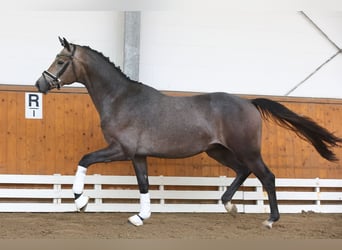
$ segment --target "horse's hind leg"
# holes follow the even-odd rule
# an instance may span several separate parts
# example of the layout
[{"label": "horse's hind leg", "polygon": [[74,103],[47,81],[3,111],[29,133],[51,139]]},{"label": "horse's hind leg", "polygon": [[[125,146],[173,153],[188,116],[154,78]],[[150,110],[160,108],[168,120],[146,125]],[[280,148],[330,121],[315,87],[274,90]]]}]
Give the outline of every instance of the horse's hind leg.
[{"label": "horse's hind leg", "polygon": [[240,169],[240,165],[230,165],[232,169],[236,172],[236,177],[229,187],[227,188],[226,192],[222,195],[221,199],[226,208],[227,212],[237,212],[237,209],[235,205],[231,203],[232,198],[238,189],[250,174],[250,172],[248,169],[241,167]]},{"label": "horse's hind leg", "polygon": [[261,182],[264,188],[265,188],[268,195],[269,204],[270,208],[270,216],[268,220],[264,221],[263,225],[268,228],[272,228],[272,224],[277,221],[279,220],[280,216],[279,214],[277,201],[275,187],[275,178],[274,174],[270,171],[263,161],[261,156],[259,153],[258,156],[249,158],[245,161],[246,165],[256,176]]},{"label": "horse's hind leg", "polygon": [[140,193],[140,210],[139,214],[129,217],[129,222],[136,226],[140,226],[143,225],[143,220],[150,218],[151,215],[150,202],[149,185],[147,167],[146,157],[144,156],[135,156],[133,160],[132,160],[136,175],[139,187]]},{"label": "horse's hind leg", "polygon": [[248,168],[244,167],[236,158],[234,154],[229,150],[220,146],[214,148],[207,151],[208,155],[220,163],[232,169],[236,172],[236,177],[234,180],[222,196],[221,199],[227,211],[232,213],[237,212],[236,206],[231,203],[232,198],[238,189],[250,174],[252,172]]},{"label": "horse's hind leg", "polygon": [[[279,214],[276,196],[275,187],[275,177],[273,173],[269,170],[263,161],[260,154],[254,157],[244,157],[243,161],[239,161],[233,153],[229,150],[223,147],[220,146],[207,150],[207,154],[222,164],[231,168],[235,171],[237,175],[235,179],[227,190],[222,196],[222,201],[226,208],[228,212],[235,208],[231,204],[231,200],[233,196],[238,189],[248,176],[253,172],[259,180],[260,180],[267,192],[268,196],[271,213],[268,220],[264,221],[263,225],[269,228],[272,228],[272,224],[280,218]],[[246,153],[242,155],[251,155],[245,152]]]}]

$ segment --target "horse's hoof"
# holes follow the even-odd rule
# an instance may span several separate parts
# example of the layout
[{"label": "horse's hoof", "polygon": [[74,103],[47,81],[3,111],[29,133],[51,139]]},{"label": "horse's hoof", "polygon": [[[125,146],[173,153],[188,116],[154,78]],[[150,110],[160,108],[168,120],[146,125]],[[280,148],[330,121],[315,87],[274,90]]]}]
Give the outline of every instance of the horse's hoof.
[{"label": "horse's hoof", "polygon": [[225,204],[225,208],[227,212],[233,215],[237,214],[237,207],[236,205],[231,203],[232,202],[228,202]]},{"label": "horse's hoof", "polygon": [[129,216],[128,220],[131,224],[138,227],[138,226],[142,226],[143,225],[143,221],[138,215],[134,215],[130,217]]},{"label": "horse's hoof", "polygon": [[86,210],[88,203],[86,205],[81,208],[80,208],[78,212],[82,212],[80,213],[86,212]]},{"label": "horse's hoof", "polygon": [[273,221],[271,221],[265,220],[262,224],[264,227],[268,229],[272,229],[272,227]]},{"label": "horse's hoof", "polygon": [[80,197],[75,200],[75,204],[78,212],[85,212],[87,206],[89,201],[89,197],[87,196],[81,195]]}]

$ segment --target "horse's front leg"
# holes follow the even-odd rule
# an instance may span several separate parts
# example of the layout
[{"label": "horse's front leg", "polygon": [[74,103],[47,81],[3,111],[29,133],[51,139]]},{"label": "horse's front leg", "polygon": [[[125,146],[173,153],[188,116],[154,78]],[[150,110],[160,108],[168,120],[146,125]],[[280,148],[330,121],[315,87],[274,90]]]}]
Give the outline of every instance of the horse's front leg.
[{"label": "horse's front leg", "polygon": [[129,217],[129,222],[136,226],[140,226],[143,225],[143,221],[149,218],[150,218],[151,214],[150,202],[149,185],[148,177],[147,166],[146,156],[136,156],[133,160],[133,164],[137,178],[140,194],[140,210],[139,214]]},{"label": "horse's front leg", "polygon": [[75,198],[75,204],[78,211],[84,211],[88,203],[89,198],[83,194],[84,186],[85,179],[87,170],[89,166],[95,163],[125,160],[126,158],[120,145],[116,144],[111,144],[106,148],[84,155],[80,161],[77,168],[73,185],[73,190]]}]

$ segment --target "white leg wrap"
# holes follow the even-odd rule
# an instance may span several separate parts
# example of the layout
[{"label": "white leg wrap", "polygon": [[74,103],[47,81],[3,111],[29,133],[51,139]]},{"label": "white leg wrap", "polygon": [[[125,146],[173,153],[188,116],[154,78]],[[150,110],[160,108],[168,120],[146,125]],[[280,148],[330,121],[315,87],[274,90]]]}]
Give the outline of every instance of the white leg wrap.
[{"label": "white leg wrap", "polygon": [[75,176],[74,182],[73,185],[73,191],[77,198],[76,200],[75,198],[75,204],[78,211],[82,210],[88,204],[89,198],[89,197],[83,195],[84,185],[87,168],[80,166],[78,166]]},{"label": "white leg wrap", "polygon": [[146,219],[150,218],[151,214],[150,201],[150,194],[148,193],[144,194],[140,194],[140,211],[139,215],[142,219]]},{"label": "white leg wrap", "polygon": [[75,198],[75,203],[77,211],[84,211],[89,200],[89,197],[84,195],[85,194],[81,194],[81,196],[79,196],[76,200]]},{"label": "white leg wrap", "polygon": [[136,226],[140,226],[143,225],[143,220],[150,218],[151,214],[150,201],[150,194],[148,193],[144,194],[140,194],[140,211],[138,215],[134,215],[128,218],[129,222]]},{"label": "white leg wrap", "polygon": [[138,215],[134,215],[130,217],[129,216],[128,220],[130,223],[136,226],[141,226],[143,225],[143,221]]},{"label": "white leg wrap", "polygon": [[74,182],[73,185],[73,192],[76,194],[81,194],[83,193],[85,177],[86,176],[87,168],[80,166],[78,166],[75,176]]}]

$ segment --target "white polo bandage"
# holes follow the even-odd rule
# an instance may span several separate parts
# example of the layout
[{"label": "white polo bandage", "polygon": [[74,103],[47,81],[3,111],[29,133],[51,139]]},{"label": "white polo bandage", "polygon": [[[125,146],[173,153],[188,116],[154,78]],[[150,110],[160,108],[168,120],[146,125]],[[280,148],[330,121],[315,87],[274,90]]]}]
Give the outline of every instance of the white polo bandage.
[{"label": "white polo bandage", "polygon": [[140,210],[139,217],[143,218],[141,219],[146,219],[150,218],[151,214],[150,196],[150,194],[148,193],[144,194],[140,194]]},{"label": "white polo bandage", "polygon": [[87,168],[80,166],[78,166],[75,176],[74,182],[73,185],[73,192],[76,194],[82,194],[84,189],[85,175],[86,177]]}]

